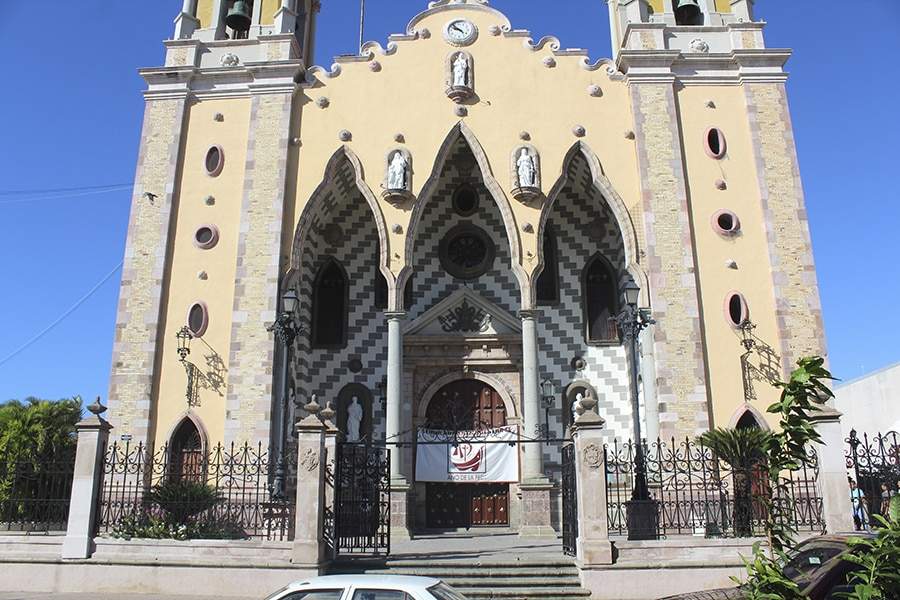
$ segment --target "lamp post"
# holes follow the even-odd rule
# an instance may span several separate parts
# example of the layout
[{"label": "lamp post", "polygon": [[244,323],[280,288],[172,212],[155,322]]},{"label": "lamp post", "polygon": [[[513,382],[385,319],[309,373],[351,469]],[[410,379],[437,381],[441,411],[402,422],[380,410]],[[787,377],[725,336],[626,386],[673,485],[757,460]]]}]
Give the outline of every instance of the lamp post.
[{"label": "lamp post", "polygon": [[640,289],[632,280],[624,287],[625,306],[616,319],[624,339],[630,345],[632,383],[631,394],[633,426],[634,466],[634,485],[630,501],[626,501],[628,540],[650,540],[658,538],[658,501],[651,498],[648,485],[639,411],[638,348],[638,337],[644,329],[655,323],[648,309],[638,308]]},{"label": "lamp post", "polygon": [[277,340],[282,344],[281,387],[275,407],[275,421],[277,429],[275,443],[276,457],[276,467],[273,480],[270,489],[270,494],[273,500],[284,500],[284,482],[285,472],[283,452],[284,448],[285,427],[287,392],[289,388],[289,377],[290,351],[297,336],[302,332],[296,325],[295,314],[299,301],[296,290],[292,288],[285,292],[282,298],[282,310],[277,316],[275,322],[266,330],[274,333]]},{"label": "lamp post", "polygon": [[543,436],[545,443],[549,445],[550,435],[549,412],[554,403],[556,395],[556,391],[554,382],[548,378],[542,381],[540,386],[542,397],[542,406],[545,412],[544,427]]},{"label": "lamp post", "polygon": [[194,336],[188,326],[184,326],[176,333],[177,343],[177,351],[180,361],[185,369],[187,377],[187,383],[185,395],[188,406],[194,406],[196,401],[194,386],[195,381],[194,374],[194,365],[186,359],[190,354],[190,345]]}]

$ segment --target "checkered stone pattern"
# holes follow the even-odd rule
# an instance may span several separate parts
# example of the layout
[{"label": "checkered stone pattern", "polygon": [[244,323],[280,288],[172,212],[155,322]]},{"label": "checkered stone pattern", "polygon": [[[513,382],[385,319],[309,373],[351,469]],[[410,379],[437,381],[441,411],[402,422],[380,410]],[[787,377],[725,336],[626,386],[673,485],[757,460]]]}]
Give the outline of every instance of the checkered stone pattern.
[{"label": "checkered stone pattern", "polygon": [[[307,403],[311,394],[317,394],[320,405],[332,401],[336,411],[338,395],[345,386],[352,383],[362,384],[371,391],[373,402],[373,438],[382,439],[384,432],[384,415],[377,386],[385,375],[387,352],[387,325],[383,310],[375,307],[375,279],[381,276],[378,266],[379,252],[377,230],[369,207],[354,185],[353,173],[347,169],[342,169],[320,201],[310,232],[303,245],[298,293],[300,300],[299,321],[304,333],[296,339],[293,370],[297,400],[301,405]],[[349,315],[346,347],[342,349],[312,349],[310,339],[313,287],[318,271],[331,256],[346,270],[349,288],[348,299]],[[343,240],[333,247],[323,239],[322,229],[332,223],[339,225],[343,231]],[[349,362],[359,358],[363,367],[360,373],[350,372]]]},{"label": "checkered stone pattern", "polygon": [[[495,304],[514,314],[520,305],[520,295],[518,283],[511,269],[509,243],[500,212],[487,189],[481,182],[481,177],[473,155],[467,145],[461,144],[448,159],[441,179],[427,205],[419,225],[414,246],[413,305],[409,307],[407,320],[414,319],[461,287],[468,287]],[[477,279],[467,281],[454,278],[444,270],[439,257],[440,242],[448,231],[461,223],[470,223],[485,230],[495,242],[496,253],[492,268]],[[479,193],[479,203],[477,211],[472,216],[462,217],[454,211],[452,200],[454,191],[461,185],[467,183],[473,185]]]},{"label": "checkered stone pattern", "polygon": [[[594,346],[586,344],[582,303],[581,275],[589,259],[599,252],[619,271],[621,284],[630,278],[625,269],[624,244],[615,219],[602,196],[593,186],[587,162],[580,155],[570,163],[569,184],[558,196],[548,220],[557,238],[559,274],[559,305],[542,306],[538,322],[540,379],[549,377],[558,385],[558,405],[568,383],[577,380],[587,380],[598,392],[598,413],[605,419],[608,438],[630,439],[631,419],[628,353],[623,345]],[[558,445],[548,445],[544,451],[545,468],[549,474],[559,478],[560,451]],[[565,413],[572,408],[556,406],[550,412],[551,433],[558,437],[564,431]],[[581,373],[572,368],[572,359],[577,356],[583,357],[588,365]]]}]

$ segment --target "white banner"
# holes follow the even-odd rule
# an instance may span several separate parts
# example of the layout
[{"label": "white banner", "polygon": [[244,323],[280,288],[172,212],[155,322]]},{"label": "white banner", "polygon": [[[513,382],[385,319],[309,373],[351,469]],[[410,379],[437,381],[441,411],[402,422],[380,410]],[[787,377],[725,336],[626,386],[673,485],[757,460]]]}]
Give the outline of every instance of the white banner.
[{"label": "white banner", "polygon": [[516,429],[513,425],[477,433],[468,432],[460,436],[465,439],[478,438],[474,440],[454,444],[433,441],[453,438],[452,432],[420,429],[418,433],[418,442],[416,456],[416,480],[422,482],[517,482],[519,477],[519,467]]}]

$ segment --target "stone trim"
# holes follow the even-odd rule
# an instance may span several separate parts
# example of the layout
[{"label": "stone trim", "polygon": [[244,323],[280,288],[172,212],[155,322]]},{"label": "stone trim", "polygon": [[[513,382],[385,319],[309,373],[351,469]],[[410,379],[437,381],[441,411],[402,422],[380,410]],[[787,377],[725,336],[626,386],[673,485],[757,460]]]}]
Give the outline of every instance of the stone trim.
[{"label": "stone trim", "polygon": [[810,233],[785,87],[782,83],[745,85],[747,109],[754,151],[772,275],[777,328],[781,347],[782,368],[785,375],[790,372],[796,360],[807,354],[826,355],[827,349]]},{"label": "stone trim", "polygon": [[414,401],[416,405],[415,418],[422,419],[426,414],[428,406],[436,394],[445,386],[461,380],[475,380],[480,381],[490,386],[500,395],[505,407],[508,423],[515,426],[522,417],[522,412],[519,407],[515,391],[509,388],[504,381],[485,372],[467,370],[463,368],[456,372],[450,372],[431,382],[422,393],[420,398]]},{"label": "stone trim", "polygon": [[[174,222],[175,188],[181,149],[182,130],[187,101],[183,97],[148,101],[146,105],[127,238],[118,305],[109,392],[110,419],[121,434],[130,434],[134,444],[147,441],[152,431],[150,418],[156,387],[154,380],[160,357],[158,347],[165,334],[162,326],[162,299],[168,282],[165,273],[171,250],[170,235]],[[145,197],[146,193],[157,194],[153,203]]]},{"label": "stone trim", "polygon": [[700,317],[701,306],[690,219],[690,209],[686,186],[678,117],[672,83],[632,83],[630,87],[635,125],[642,194],[650,298],[657,324],[653,330],[655,364],[657,375],[657,399],[660,405],[660,436],[693,436],[710,428],[712,415],[707,384],[705,356],[705,338]]}]

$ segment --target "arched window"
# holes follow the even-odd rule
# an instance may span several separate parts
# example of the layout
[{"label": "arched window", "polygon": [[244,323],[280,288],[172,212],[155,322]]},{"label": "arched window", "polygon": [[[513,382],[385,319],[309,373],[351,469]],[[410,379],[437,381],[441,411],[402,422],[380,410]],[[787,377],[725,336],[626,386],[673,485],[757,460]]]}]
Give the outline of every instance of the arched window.
[{"label": "arched window", "polygon": [[[388,286],[386,280],[380,271],[376,271],[375,278],[375,289],[374,294],[375,308],[378,310],[386,310],[388,306]],[[410,276],[404,288],[404,309],[409,310],[413,303],[413,276]]]},{"label": "arched window", "polygon": [[174,480],[186,480],[200,482],[204,481],[203,454],[203,442],[201,434],[195,423],[189,418],[184,418],[172,435],[169,448],[169,475]]},{"label": "arched window", "polygon": [[316,278],[313,296],[312,317],[312,345],[316,348],[340,348],[346,344],[346,337],[348,314],[348,280],[344,270],[336,260],[330,259],[321,268]]},{"label": "arched window", "polygon": [[614,270],[607,260],[601,254],[596,254],[588,262],[584,270],[582,280],[582,295],[583,301],[586,339],[588,343],[596,343],[613,342],[618,340],[618,330],[615,318],[618,311],[618,292]]},{"label": "arched window", "polygon": [[556,235],[552,227],[548,224],[545,229],[543,244],[543,248],[544,268],[537,280],[536,289],[537,303],[540,305],[550,305],[557,304],[559,300],[558,256]]}]

